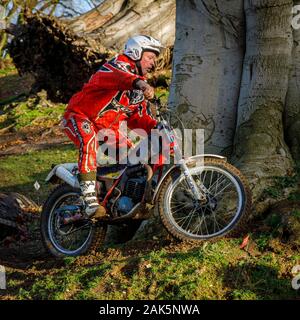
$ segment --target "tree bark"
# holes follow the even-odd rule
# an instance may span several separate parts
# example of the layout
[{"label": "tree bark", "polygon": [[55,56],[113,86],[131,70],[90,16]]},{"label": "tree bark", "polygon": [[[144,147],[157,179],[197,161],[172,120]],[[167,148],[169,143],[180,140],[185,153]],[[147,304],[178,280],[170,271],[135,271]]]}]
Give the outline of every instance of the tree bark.
[{"label": "tree bark", "polygon": [[122,49],[128,37],[138,34],[146,34],[157,38],[166,46],[173,46],[175,35],[175,16],[176,4],[175,0],[145,0],[141,1],[135,0],[106,0],[101,5],[87,13],[71,21],[69,26],[74,32],[88,36],[100,40],[103,45],[108,48],[112,48],[118,51]]},{"label": "tree bark", "polygon": [[69,25],[69,28],[74,32],[79,34],[83,34],[92,32],[104,25],[108,21],[112,19],[121,9],[124,3],[124,0],[113,0],[109,1],[105,1],[97,7],[90,11],[80,16],[70,20],[66,20],[65,23]]},{"label": "tree bark", "polygon": [[[284,119],[285,134],[286,140],[291,150],[294,159],[298,161],[300,160],[300,29],[293,29],[293,39],[292,62],[290,72],[288,90],[286,100]],[[296,0],[298,1],[294,1],[294,5],[300,5],[300,1]]]},{"label": "tree bark", "polygon": [[292,1],[286,0],[245,0],[246,26],[246,52],[244,60],[242,81],[238,107],[237,129],[235,139],[234,158],[235,162],[250,179],[254,198],[258,198],[265,187],[272,182],[272,177],[288,175],[292,169],[293,163],[289,150],[284,140],[284,135],[282,119],[286,96],[288,88],[288,75],[291,62],[291,54],[293,41],[291,27]]},{"label": "tree bark", "polygon": [[205,136],[206,142],[205,153],[219,153],[226,152],[232,146],[235,128],[236,112],[244,51],[244,27],[243,0],[220,1],[210,1],[206,0],[190,1],[177,0],[176,33],[176,39],[174,48],[173,77],[170,89],[170,104],[182,118],[188,128],[205,129]]}]

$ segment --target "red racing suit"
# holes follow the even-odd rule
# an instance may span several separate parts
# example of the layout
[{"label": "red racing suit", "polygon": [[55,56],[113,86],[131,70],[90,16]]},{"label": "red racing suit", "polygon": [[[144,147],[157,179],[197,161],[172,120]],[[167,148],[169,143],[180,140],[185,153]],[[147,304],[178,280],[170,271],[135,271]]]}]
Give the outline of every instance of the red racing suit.
[{"label": "red racing suit", "polygon": [[94,176],[90,179],[95,179],[95,172],[97,167],[96,156],[99,143],[96,138],[97,132],[102,129],[111,129],[116,133],[117,148],[125,145],[132,146],[131,141],[122,135],[119,130],[119,122],[126,121],[129,129],[141,128],[148,133],[158,123],[151,113],[149,102],[145,100],[144,96],[141,90],[135,90],[135,82],[139,79],[146,80],[143,77],[138,75],[138,71],[134,62],[125,55],[120,55],[101,66],[99,70],[90,78],[89,82],[84,85],[82,90],[74,95],[70,100],[63,118],[63,124],[65,132],[79,149],[79,157],[78,164],[80,176]]}]

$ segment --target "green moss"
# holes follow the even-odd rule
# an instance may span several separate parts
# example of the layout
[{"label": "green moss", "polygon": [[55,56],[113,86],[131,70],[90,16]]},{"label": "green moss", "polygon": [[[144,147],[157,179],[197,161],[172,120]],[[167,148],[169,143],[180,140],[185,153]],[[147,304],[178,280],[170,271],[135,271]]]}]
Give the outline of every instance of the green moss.
[{"label": "green moss", "polygon": [[266,220],[266,224],[271,227],[273,231],[278,229],[282,224],[282,216],[280,214],[274,213],[270,215],[269,215]]},{"label": "green moss", "polygon": [[300,218],[300,210],[294,210],[291,212],[291,216],[296,218]]},{"label": "green moss", "polygon": [[259,250],[262,251],[266,251],[268,248],[270,240],[273,238],[272,234],[268,233],[260,233],[255,239],[255,241]]},{"label": "green moss", "polygon": [[256,294],[250,290],[238,289],[240,290],[234,290],[231,295],[231,298],[234,300],[256,300],[257,298]]},{"label": "green moss", "polygon": [[9,75],[13,74],[17,74],[17,70],[12,61],[10,58],[2,59],[0,57],[0,77],[8,76]]},{"label": "green moss", "polygon": [[[289,188],[295,188],[298,184],[300,180],[299,168],[297,165],[294,169],[296,173],[290,176],[274,176],[273,179],[273,185],[267,188],[265,188],[262,194],[263,197],[270,197],[276,199],[281,198],[284,194],[284,189]],[[300,196],[298,191],[297,191],[290,194],[288,199],[291,200],[297,200]]]}]

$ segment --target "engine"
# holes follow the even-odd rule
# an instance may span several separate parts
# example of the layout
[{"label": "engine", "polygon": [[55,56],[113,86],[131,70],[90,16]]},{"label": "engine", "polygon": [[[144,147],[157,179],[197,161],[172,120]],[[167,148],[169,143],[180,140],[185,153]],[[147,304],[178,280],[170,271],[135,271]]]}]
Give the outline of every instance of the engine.
[{"label": "engine", "polygon": [[127,180],[124,190],[121,197],[117,200],[115,204],[115,208],[120,216],[128,213],[137,203],[141,201],[144,194],[146,183],[146,178],[144,177],[139,177],[135,178],[131,178]]}]

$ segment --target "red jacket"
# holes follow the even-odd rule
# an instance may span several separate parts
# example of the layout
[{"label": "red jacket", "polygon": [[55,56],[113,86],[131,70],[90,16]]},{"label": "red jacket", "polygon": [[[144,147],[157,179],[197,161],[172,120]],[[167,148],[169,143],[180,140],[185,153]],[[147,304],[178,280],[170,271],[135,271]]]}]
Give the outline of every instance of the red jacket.
[{"label": "red jacket", "polygon": [[105,63],[90,79],[88,83],[84,84],[83,89],[71,97],[65,115],[65,119],[72,113],[83,115],[88,118],[93,122],[97,122],[103,112],[107,111],[121,105],[125,113],[135,111],[141,104],[145,105],[144,97],[141,91],[134,88],[134,82],[138,79],[146,80],[141,76],[139,76],[135,63],[125,55],[120,55]]}]

